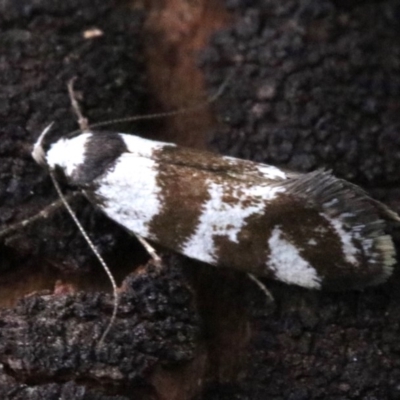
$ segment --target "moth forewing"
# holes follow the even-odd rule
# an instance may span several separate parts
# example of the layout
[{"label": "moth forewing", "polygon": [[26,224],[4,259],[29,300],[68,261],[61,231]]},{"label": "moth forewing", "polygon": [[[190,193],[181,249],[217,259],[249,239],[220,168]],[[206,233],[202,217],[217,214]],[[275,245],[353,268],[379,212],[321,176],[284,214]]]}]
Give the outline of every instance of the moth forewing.
[{"label": "moth forewing", "polygon": [[82,189],[90,201],[114,220],[131,232],[184,255],[217,266],[239,269],[258,276],[265,276],[309,288],[360,288],[383,281],[391,274],[395,260],[395,251],[392,239],[386,232],[388,220],[398,218],[397,214],[372,199],[360,188],[333,176],[330,172],[318,171],[306,174],[291,173],[272,166],[185,148],[169,143],[153,141],[122,133],[84,132],[74,137],[61,139],[50,146],[44,157],[50,169],[61,169],[70,184]]}]

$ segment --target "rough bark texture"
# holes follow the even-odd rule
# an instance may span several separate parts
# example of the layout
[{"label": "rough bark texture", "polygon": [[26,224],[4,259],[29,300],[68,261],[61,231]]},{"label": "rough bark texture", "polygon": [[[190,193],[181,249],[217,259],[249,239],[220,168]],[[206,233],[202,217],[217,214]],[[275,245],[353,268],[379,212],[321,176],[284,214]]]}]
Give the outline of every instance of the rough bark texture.
[{"label": "rough bark texture", "polygon": [[[31,387],[40,388],[40,398],[51,398],[58,393],[69,399],[76,390],[75,396],[86,387],[101,385],[104,391],[123,393],[127,399],[134,395],[149,399],[154,389],[147,380],[152,369],[168,365],[166,369],[158,374],[158,380],[169,379],[168,375],[179,374],[180,365],[193,359],[196,349],[196,341],[199,336],[199,321],[193,309],[191,292],[182,283],[181,268],[166,268],[159,272],[150,266],[144,273],[137,273],[124,279],[117,319],[105,343],[99,344],[100,337],[110,318],[112,306],[110,296],[98,293],[70,293],[63,289],[50,294],[29,296],[20,301],[16,307],[2,313],[2,328],[0,349],[4,373],[15,381],[1,386],[0,391],[2,399],[14,389],[16,399],[37,398],[30,395]],[[78,389],[74,382],[79,383],[82,388]]]},{"label": "rough bark texture", "polygon": [[293,169],[307,171],[320,167],[332,168],[335,173],[347,179],[370,185],[394,184],[398,182],[400,144],[398,134],[400,123],[399,111],[400,85],[399,69],[400,57],[398,11],[398,2],[366,2],[356,6],[348,4],[344,8],[328,0],[306,2],[265,0],[251,2],[252,6],[234,7],[241,15],[233,26],[214,35],[211,46],[203,54],[204,66],[213,85],[217,87],[233,67],[239,68],[240,78],[230,85],[224,100],[220,104],[219,111],[226,126],[216,133],[214,142],[218,150],[240,157],[289,166]]},{"label": "rough bark texture", "polygon": [[[238,0],[226,2],[232,14],[225,13],[222,2],[165,1],[164,6],[148,1],[147,13],[110,0],[89,1],[12,0],[0,3],[0,223],[6,225],[33,214],[55,198],[50,180],[30,158],[30,147],[47,123],[56,120],[52,140],[76,128],[66,90],[66,82],[75,75],[85,114],[92,122],[144,112],[160,103],[165,110],[189,100],[192,91],[200,98],[201,74],[195,67],[196,54],[216,27],[228,27],[216,33],[200,62],[206,74],[210,91],[215,91],[233,68],[239,68],[240,79],[234,79],[215,108],[221,122],[214,131],[212,143],[219,151],[260,161],[283,164],[304,170],[324,166],[365,187],[400,212],[398,191],[399,150],[398,143],[400,82],[399,5],[394,1],[306,1]],[[146,263],[146,254],[127,233],[96,211],[81,198],[73,202],[86,229],[110,265],[120,285],[121,302],[115,323],[101,348],[97,343],[111,316],[112,302],[107,280],[64,211],[0,240],[0,387],[0,399],[94,399],[98,400],[159,399],[167,400],[288,399],[400,399],[400,305],[398,272],[387,284],[363,292],[319,293],[267,282],[276,302],[273,306],[253,282],[235,271],[222,271],[167,254],[162,271]],[[178,123],[177,119],[157,125],[157,137],[200,146],[213,119],[207,111]],[[104,35],[85,40],[83,33],[96,27]],[[187,129],[193,119],[199,119],[191,136]],[[154,125],[140,128],[155,137]],[[133,131],[134,127],[124,126],[115,129]]]}]

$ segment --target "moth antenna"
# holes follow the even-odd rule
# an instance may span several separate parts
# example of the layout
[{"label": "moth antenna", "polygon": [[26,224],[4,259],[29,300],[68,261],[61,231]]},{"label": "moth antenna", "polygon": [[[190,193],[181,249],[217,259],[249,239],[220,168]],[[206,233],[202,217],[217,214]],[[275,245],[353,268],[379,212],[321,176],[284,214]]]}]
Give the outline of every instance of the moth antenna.
[{"label": "moth antenna", "polygon": [[114,303],[112,315],[110,320],[98,343],[99,348],[104,341],[105,338],[115,321],[119,302],[119,297],[115,280],[108,266],[88,235],[78,219],[75,213],[72,209],[70,205],[67,201],[55,177],[53,172],[49,169],[49,173],[55,188],[62,202],[65,207],[84,238],[107,274],[112,286],[113,291]]},{"label": "moth antenna", "polygon": [[[230,82],[238,71],[236,69],[232,71],[221,85],[215,94],[208,98],[204,101],[188,107],[176,110],[145,115],[134,116],[122,118],[114,119],[93,124],[90,125],[91,129],[120,123],[162,118],[176,116],[174,115],[185,114],[193,112],[215,102],[223,93]],[[87,124],[87,119],[84,118],[81,113],[72,88],[70,92],[70,82],[72,87],[75,78],[68,83],[68,87],[71,100],[75,114],[78,116],[78,122],[80,126],[80,130],[71,132],[71,134],[86,130],[89,128]],[[83,128],[81,125],[81,120],[86,123]]]},{"label": "moth antenna", "polygon": [[247,273],[248,277],[258,286],[268,299],[269,301],[274,302],[274,298],[270,291],[266,288],[266,287],[257,277],[250,273]]},{"label": "moth antenna", "polygon": [[[63,204],[62,200],[58,199],[52,203],[41,210],[41,211],[34,215],[14,224],[8,226],[0,231],[0,238],[8,235],[13,232],[21,229],[31,224],[40,219],[45,219],[47,218],[60,208]],[[68,200],[67,201],[71,200],[82,193],[77,191],[69,194],[64,197]]]},{"label": "moth antenna", "polygon": [[79,103],[76,97],[76,93],[74,90],[73,86],[76,79],[76,77],[74,77],[68,82],[67,86],[72,108],[77,118],[79,126],[81,131],[87,131],[89,130],[89,126],[88,119],[84,117],[81,111]]}]

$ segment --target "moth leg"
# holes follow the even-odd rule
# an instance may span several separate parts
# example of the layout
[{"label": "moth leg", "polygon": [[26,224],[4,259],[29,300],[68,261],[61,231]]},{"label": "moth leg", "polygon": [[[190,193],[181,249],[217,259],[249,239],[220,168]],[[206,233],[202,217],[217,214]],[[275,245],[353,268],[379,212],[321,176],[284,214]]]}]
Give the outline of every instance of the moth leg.
[{"label": "moth leg", "polygon": [[251,273],[247,273],[248,277],[254,282],[255,282],[257,286],[258,286],[268,299],[269,301],[273,302],[274,300],[274,299],[271,293],[261,281],[252,274]]},{"label": "moth leg", "polygon": [[134,235],[142,245],[150,256],[156,265],[159,267],[162,265],[162,261],[160,255],[159,257],[155,249],[142,237],[136,234],[134,234]]},{"label": "moth leg", "polygon": [[[45,219],[49,217],[61,207],[63,206],[63,202],[60,198],[59,200],[55,201],[47,206],[36,214],[21,221],[11,225],[1,230],[0,231],[0,238],[6,236],[15,231],[22,229],[40,219]],[[81,194],[80,192],[74,192],[67,195],[66,198],[70,200],[77,196]]]},{"label": "moth leg", "polygon": [[79,126],[81,131],[89,131],[89,126],[88,119],[84,117],[81,111],[77,97],[76,93],[73,87],[75,79],[76,81],[76,76],[68,82],[67,86],[72,108],[74,112],[77,117]]}]

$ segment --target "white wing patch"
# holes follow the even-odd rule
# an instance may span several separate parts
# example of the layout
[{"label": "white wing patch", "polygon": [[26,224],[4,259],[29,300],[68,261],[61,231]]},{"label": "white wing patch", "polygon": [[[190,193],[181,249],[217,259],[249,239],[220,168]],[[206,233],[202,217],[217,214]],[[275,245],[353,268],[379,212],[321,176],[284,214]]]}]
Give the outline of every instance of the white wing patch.
[{"label": "white wing patch", "polygon": [[359,254],[359,249],[354,246],[353,240],[353,236],[359,240],[359,235],[356,231],[356,226],[352,227],[351,232],[347,231],[343,228],[343,224],[340,220],[331,218],[323,213],[319,214],[329,221],[329,222],[336,232],[341,241],[343,254],[344,254],[346,261],[354,265],[358,265],[358,261],[355,255]]},{"label": "white wing patch", "polygon": [[225,161],[229,162],[230,165],[235,166],[246,165],[249,171],[255,172],[259,174],[263,177],[270,180],[278,180],[287,179],[286,173],[278,168],[270,165],[257,163],[228,156],[221,156]]},{"label": "white wing patch", "polygon": [[154,159],[155,152],[166,147],[175,147],[175,144],[154,141],[131,135],[119,134],[127,147],[128,153],[123,153],[118,159],[114,167],[97,181],[99,183],[96,193],[105,200],[105,205],[99,205],[102,210],[111,218],[129,230],[142,237],[153,239],[149,227],[151,220],[162,211],[163,205],[160,199],[161,189],[157,181],[157,177],[159,170],[159,165]]},{"label": "white wing patch", "polygon": [[318,275],[316,270],[305,260],[301,256],[297,248],[292,244],[283,238],[281,230],[277,225],[273,230],[270,238],[268,242],[270,251],[270,256],[267,262],[267,268],[272,269],[274,272],[277,279],[289,284],[296,284],[307,288],[318,289],[321,287],[321,279]]},{"label": "white wing patch", "polygon": [[120,133],[119,135],[123,140],[129,152],[133,155],[137,157],[145,157],[150,159],[154,157],[154,151],[162,149],[166,147],[176,147],[176,145],[172,143],[169,143],[145,139],[137,136],[125,134]]},{"label": "white wing patch", "polygon": [[281,170],[274,166],[265,165],[261,164],[262,165],[257,166],[258,171],[262,174],[265,178],[274,180],[281,179],[286,179],[287,177],[285,173]]},{"label": "white wing patch", "polygon": [[161,190],[156,180],[158,172],[158,164],[152,160],[146,157],[141,157],[128,153],[124,153],[118,159],[115,166],[107,173],[97,180],[99,184],[96,193],[104,198],[104,205],[100,204],[100,208],[111,218],[129,230],[143,237],[152,238],[149,232],[149,224],[153,217],[162,211],[162,205],[160,201],[160,194]]},{"label": "white wing patch", "polygon": [[[202,213],[194,234],[189,238],[182,248],[182,253],[190,257],[214,264],[218,263],[217,256],[217,248],[215,245],[214,238],[219,235],[228,237],[231,242],[238,243],[237,235],[245,225],[245,220],[251,215],[264,213],[268,202],[274,199],[278,193],[283,193],[286,189],[275,186],[253,186],[247,187],[239,186],[236,188],[228,187],[224,184],[208,181],[208,192],[210,199],[202,206]],[[228,193],[237,201],[234,203],[228,203],[223,197]]]}]

